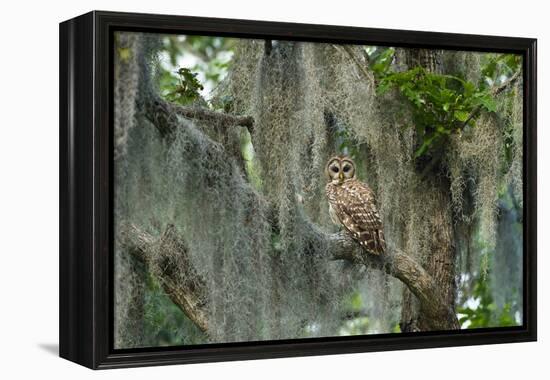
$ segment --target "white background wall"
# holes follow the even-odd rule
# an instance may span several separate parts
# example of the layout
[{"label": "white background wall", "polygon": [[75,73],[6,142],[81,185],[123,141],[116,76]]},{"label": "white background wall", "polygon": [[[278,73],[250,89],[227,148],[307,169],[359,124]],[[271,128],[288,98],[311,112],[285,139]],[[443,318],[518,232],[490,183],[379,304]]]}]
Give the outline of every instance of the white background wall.
[{"label": "white background wall", "polygon": [[[550,242],[547,237],[549,204],[544,195],[549,192],[550,150],[544,149],[543,142],[548,144],[547,113],[549,81],[550,20],[543,1],[486,1],[456,0],[452,2],[407,0],[353,2],[344,0],[308,4],[297,0],[287,0],[247,2],[239,0],[171,1],[165,0],[83,1],[59,2],[8,0],[2,3],[0,15],[0,91],[1,95],[0,128],[0,301],[0,377],[4,379],[27,378],[53,378],[82,379],[91,377],[140,379],[151,378],[192,378],[291,379],[300,376],[322,379],[337,378],[363,379],[374,378],[472,379],[481,378],[515,379],[538,373],[537,379],[550,374],[548,354],[550,350],[547,313],[549,283],[543,277],[550,272],[549,261],[545,257]],[[539,272],[539,343],[531,343],[268,360],[93,372],[56,357],[58,334],[58,22],[94,9],[266,20],[434,31],[535,37],[539,39],[539,144]]]}]

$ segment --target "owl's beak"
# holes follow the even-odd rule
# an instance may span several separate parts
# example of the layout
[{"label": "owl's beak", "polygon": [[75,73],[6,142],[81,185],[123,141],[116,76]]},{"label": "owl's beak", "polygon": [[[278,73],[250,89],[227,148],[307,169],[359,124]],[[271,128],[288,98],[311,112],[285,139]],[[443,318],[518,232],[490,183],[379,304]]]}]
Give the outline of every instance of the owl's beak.
[{"label": "owl's beak", "polygon": [[344,180],[344,176],[343,172],[340,172],[339,175],[339,180],[342,181]]}]

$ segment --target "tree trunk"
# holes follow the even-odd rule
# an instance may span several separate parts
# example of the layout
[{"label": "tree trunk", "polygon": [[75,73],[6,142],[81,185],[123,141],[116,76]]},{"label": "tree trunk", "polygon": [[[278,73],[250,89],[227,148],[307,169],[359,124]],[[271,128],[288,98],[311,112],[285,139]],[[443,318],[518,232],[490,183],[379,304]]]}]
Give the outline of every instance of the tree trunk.
[{"label": "tree trunk", "polygon": [[[432,200],[435,206],[426,209],[434,210],[433,214],[423,216],[431,220],[431,231],[433,238],[430,245],[429,255],[421,264],[438,285],[439,291],[447,308],[454,310],[456,289],[455,276],[455,247],[453,243],[452,217],[450,208],[451,200],[448,191],[441,182],[438,186],[433,186]],[[443,320],[435,319],[427,313],[409,289],[405,287],[403,297],[403,302],[400,327],[403,332],[459,329],[456,317]]]},{"label": "tree trunk", "polygon": [[[453,241],[453,227],[449,186],[447,179],[437,173],[438,168],[429,167],[436,172],[430,174],[430,183],[425,186],[430,190],[432,206],[425,209],[434,211],[430,214],[425,214],[424,217],[430,220],[432,240],[429,249],[430,254],[421,264],[436,282],[447,308],[455,310],[455,296],[456,292],[455,273],[455,263],[456,253]],[[409,288],[404,288],[400,327],[403,332],[460,329],[456,317],[441,321],[430,316],[419,303],[418,299],[411,292]],[[420,66],[431,72],[441,72],[442,68],[440,63],[439,52],[433,50],[419,49],[412,49],[405,52],[404,63],[410,68]]]}]

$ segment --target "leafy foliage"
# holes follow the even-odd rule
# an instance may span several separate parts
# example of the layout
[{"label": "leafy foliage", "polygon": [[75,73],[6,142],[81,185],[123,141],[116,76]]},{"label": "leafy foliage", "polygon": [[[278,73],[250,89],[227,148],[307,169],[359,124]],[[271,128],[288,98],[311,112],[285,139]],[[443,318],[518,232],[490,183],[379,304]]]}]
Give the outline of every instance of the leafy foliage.
[{"label": "leafy foliage", "polygon": [[196,100],[200,97],[200,91],[204,89],[203,85],[198,81],[197,77],[197,73],[193,73],[190,69],[186,68],[180,68],[177,72],[178,77],[179,75],[179,80],[174,87],[165,97],[169,100],[183,105],[191,103]]},{"label": "leafy foliage", "polygon": [[490,282],[488,277],[483,275],[478,278],[474,285],[471,297],[463,306],[457,308],[457,312],[461,326],[469,328],[479,328],[499,326],[502,327],[518,325],[512,312],[512,304],[508,301],[500,310],[496,305],[490,291]]},{"label": "leafy foliage", "polygon": [[480,110],[491,112],[496,112],[496,104],[492,91],[492,84],[514,73],[521,61],[520,57],[516,55],[495,55],[482,70],[484,80],[478,85],[457,76],[432,73],[421,67],[415,67],[405,71],[393,71],[391,64],[394,58],[395,49],[391,48],[375,49],[370,56],[370,66],[376,77],[378,84],[377,93],[382,95],[391,90],[397,90],[407,100],[412,112],[414,125],[419,139],[419,145],[415,153],[416,158],[441,148],[449,135],[460,132],[466,128],[473,128]]},{"label": "leafy foliage", "polygon": [[198,74],[198,79],[204,87],[201,90],[205,89],[204,98],[213,89],[217,86],[227,73],[232,61],[233,51],[236,44],[236,39],[217,37],[187,35],[189,36],[168,36],[163,40],[164,54],[168,59],[163,66],[161,76],[161,83],[164,79],[164,84],[173,84],[177,83],[177,76],[174,76],[171,68],[186,67],[191,71]]},{"label": "leafy foliage", "polygon": [[395,48],[385,48],[367,47],[367,53],[369,56],[370,63],[370,67],[372,71],[378,79],[385,76],[390,70],[392,62],[393,62],[395,53]]},{"label": "leafy foliage", "polygon": [[511,54],[489,54],[486,59],[487,61],[481,71],[483,77],[479,87],[485,88],[497,85],[501,85],[505,80],[513,75],[520,69],[522,60],[521,55]]},{"label": "leafy foliage", "polygon": [[144,322],[143,326],[144,332],[144,336],[149,338],[148,344],[152,346],[168,346],[188,344],[197,339],[204,339],[204,335],[171,300],[157,282],[156,282],[149,273],[147,277],[147,287],[148,291],[144,293]]},{"label": "leafy foliage", "polygon": [[168,54],[172,66],[177,66],[179,59],[185,55],[193,55],[197,58],[197,62],[193,69],[196,70],[204,71],[207,79],[218,81],[220,80],[220,69],[226,69],[229,65],[230,61],[225,53],[232,51],[235,45],[236,40],[228,38],[205,36],[197,36],[190,35],[186,36],[171,36],[167,37],[164,44],[165,50]]}]

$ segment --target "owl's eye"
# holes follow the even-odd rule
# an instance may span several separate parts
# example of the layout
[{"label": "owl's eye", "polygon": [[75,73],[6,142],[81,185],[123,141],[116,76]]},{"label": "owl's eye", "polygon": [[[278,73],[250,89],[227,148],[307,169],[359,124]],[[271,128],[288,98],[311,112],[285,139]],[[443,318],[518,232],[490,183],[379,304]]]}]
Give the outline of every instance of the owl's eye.
[{"label": "owl's eye", "polygon": [[331,166],[331,170],[335,173],[338,173],[339,169],[337,166],[333,166],[332,168]]},{"label": "owl's eye", "polygon": [[347,173],[348,172],[351,170],[351,166],[346,165],[346,166],[343,167],[343,171]]}]

